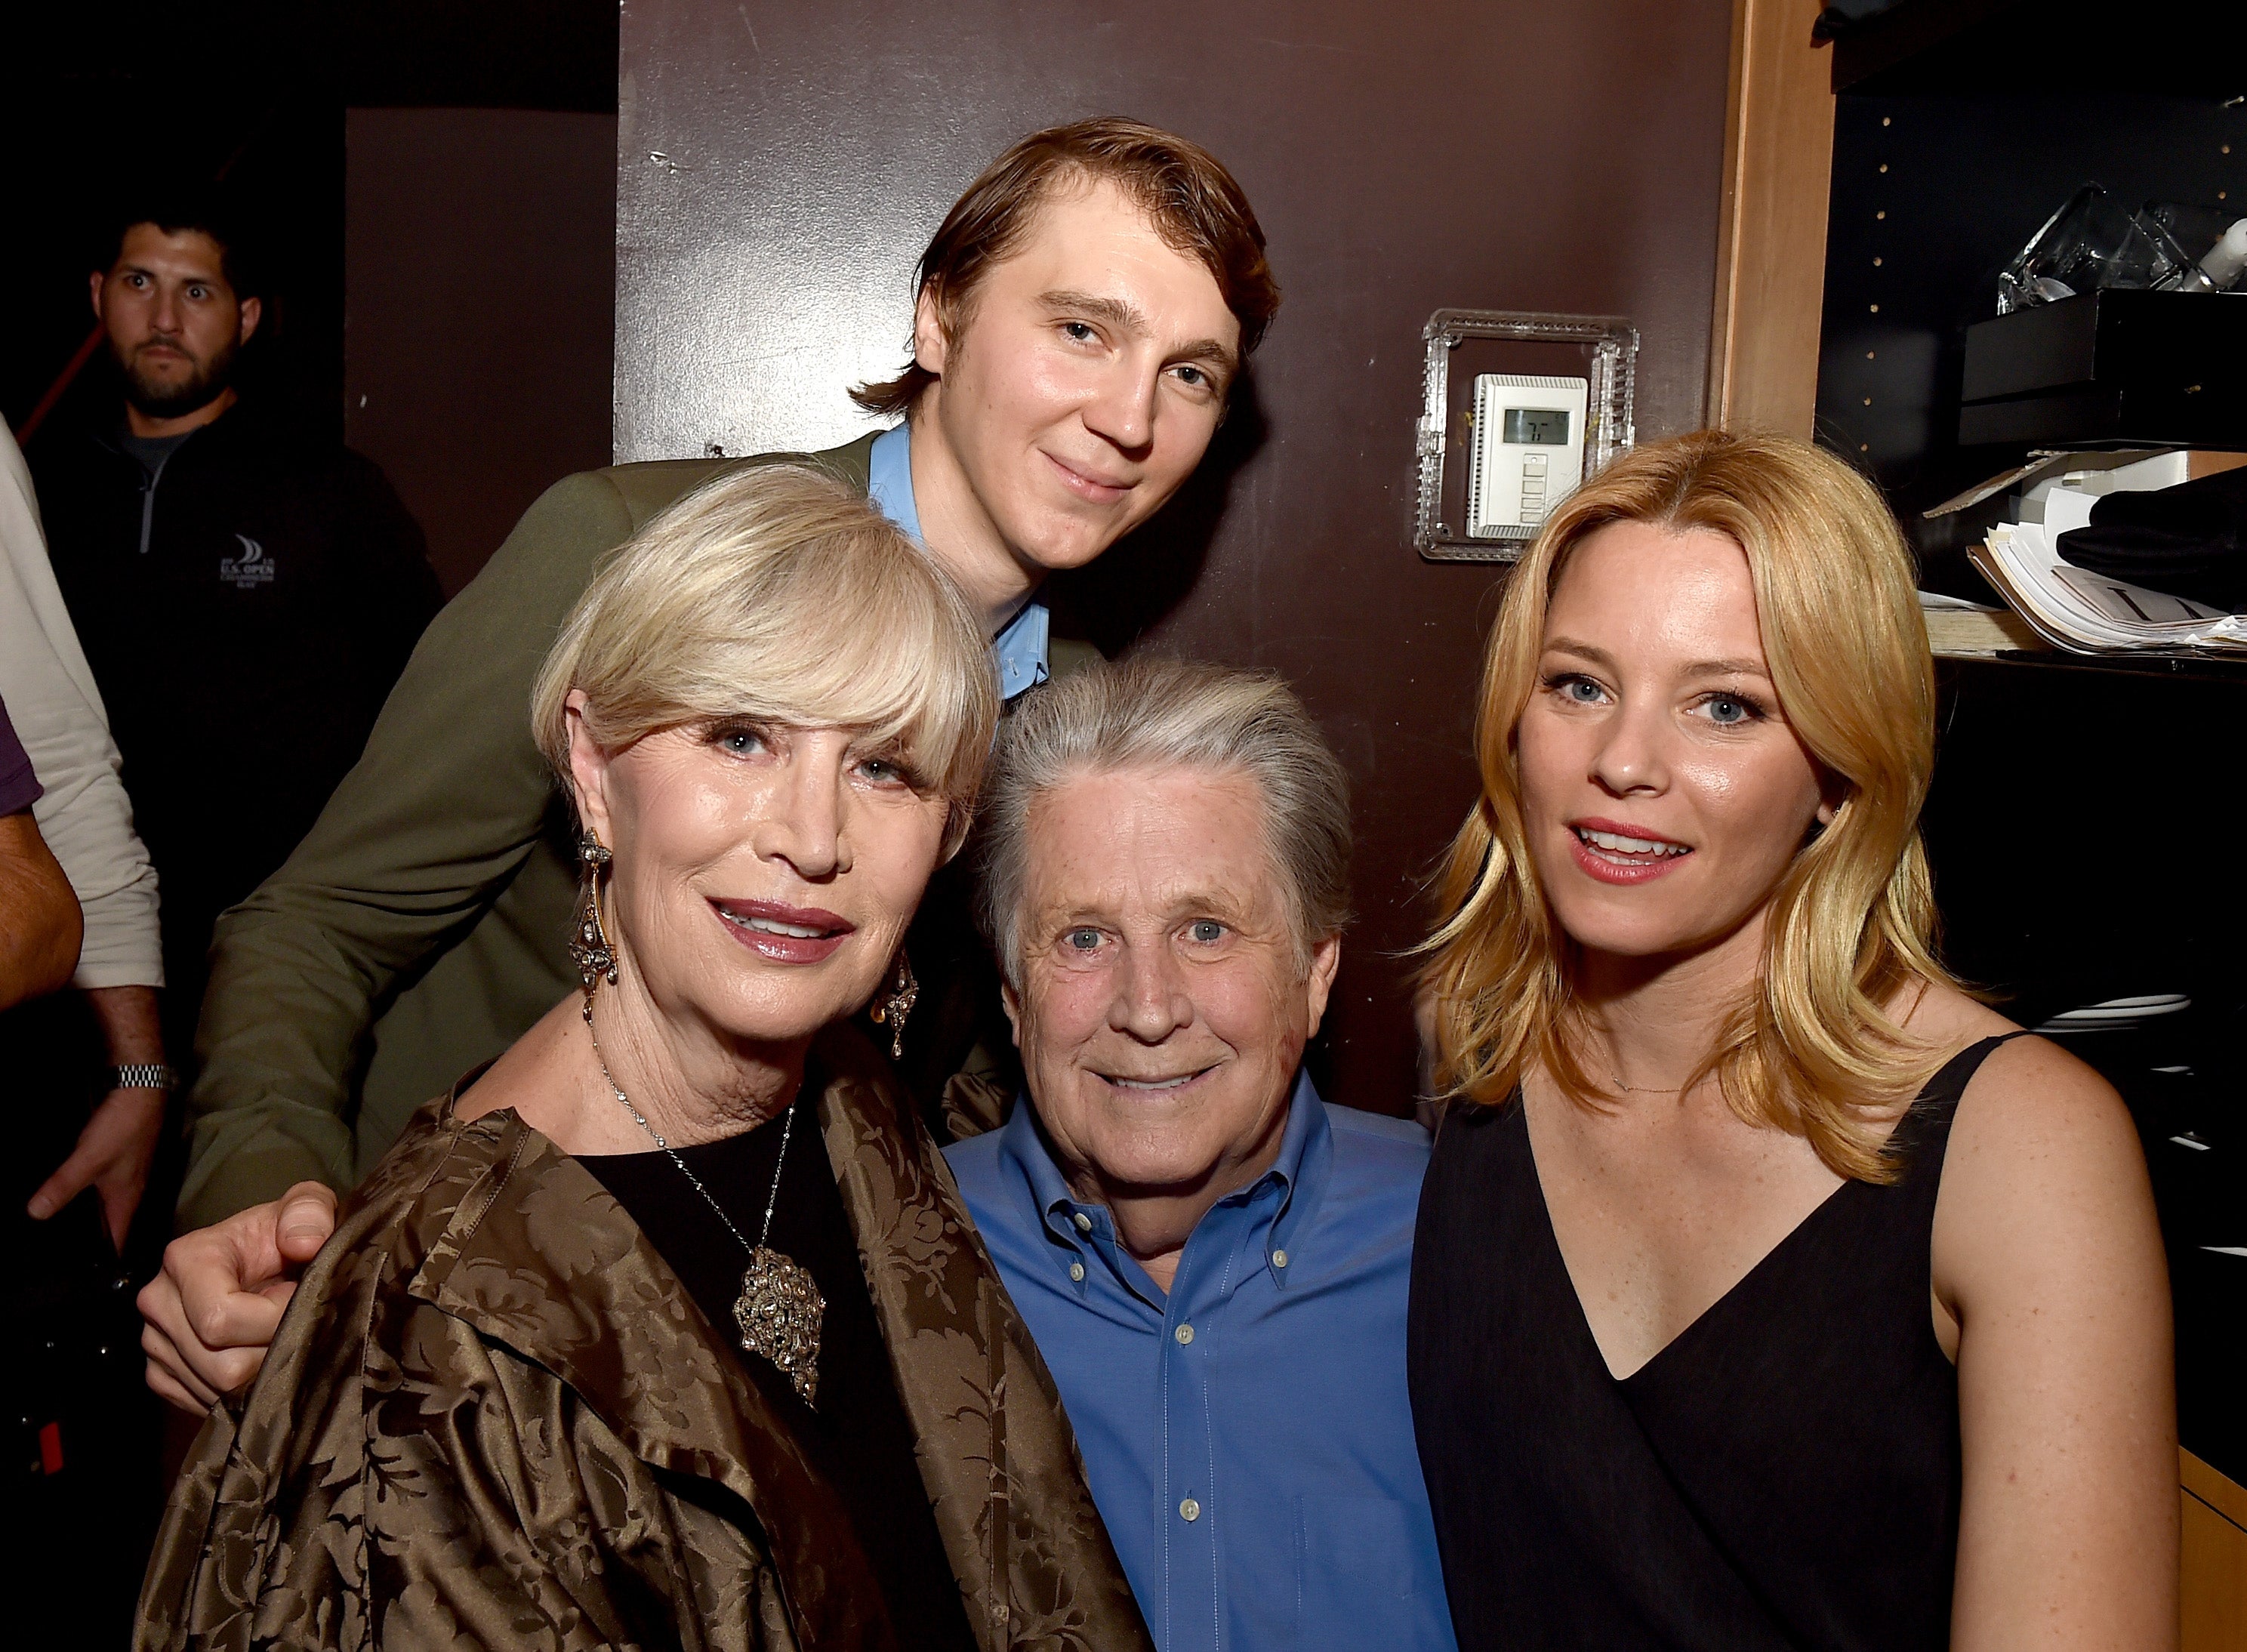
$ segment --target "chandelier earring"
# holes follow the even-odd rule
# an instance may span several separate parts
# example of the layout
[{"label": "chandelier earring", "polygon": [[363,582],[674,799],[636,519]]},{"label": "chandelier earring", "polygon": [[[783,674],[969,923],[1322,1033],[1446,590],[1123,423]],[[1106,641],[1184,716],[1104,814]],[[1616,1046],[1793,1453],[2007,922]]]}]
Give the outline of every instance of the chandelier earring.
[{"label": "chandelier earring", "polygon": [[589,829],[579,836],[577,850],[580,866],[581,891],[568,950],[577,966],[589,1002],[598,980],[604,979],[613,987],[618,980],[616,953],[603,925],[600,905],[601,879],[612,862],[612,855]]},{"label": "chandelier earring", "polygon": [[906,952],[901,945],[885,988],[870,1014],[875,1024],[889,1026],[892,1035],[892,1060],[902,1058],[904,1025],[918,998],[919,988]]}]

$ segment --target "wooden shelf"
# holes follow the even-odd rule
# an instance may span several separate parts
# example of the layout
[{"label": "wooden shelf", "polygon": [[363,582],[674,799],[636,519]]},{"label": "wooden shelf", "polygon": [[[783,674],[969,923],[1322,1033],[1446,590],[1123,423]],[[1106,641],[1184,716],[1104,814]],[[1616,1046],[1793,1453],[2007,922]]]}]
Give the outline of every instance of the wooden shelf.
[{"label": "wooden shelf", "polygon": [[1838,35],[1834,44],[1833,85],[1836,92],[1858,86],[1875,75],[1929,57],[1961,33],[2015,7],[2019,0],[1905,0],[1902,3]]},{"label": "wooden shelf", "polygon": [[2247,1652],[2247,1491],[2188,1451],[2179,1451],[2182,1524],[2181,1616],[2182,1652]]},{"label": "wooden shelf", "polygon": [[2247,89],[2237,55],[2218,44],[2237,30],[2237,0],[2175,0],[2160,9],[2142,9],[2120,23],[2109,0],[1907,0],[1835,35],[1832,87],[1883,94],[1940,92],[1998,93],[2025,85],[2050,91],[2122,87],[2228,99]]}]

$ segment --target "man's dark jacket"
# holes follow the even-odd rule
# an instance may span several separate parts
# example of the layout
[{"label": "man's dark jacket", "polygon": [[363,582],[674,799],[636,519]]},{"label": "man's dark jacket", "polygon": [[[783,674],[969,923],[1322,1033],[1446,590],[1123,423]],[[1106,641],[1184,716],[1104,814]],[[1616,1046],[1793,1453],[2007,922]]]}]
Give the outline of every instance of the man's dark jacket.
[{"label": "man's dark jacket", "polygon": [[29,453],[56,577],[106,704],[140,832],[160,873],[167,973],[178,1000],[198,987],[214,919],[281,864],[352,765],[417,638],[442,600],[420,531],[373,463],[333,441],[321,441],[245,400],[190,435],[152,477],[110,427],[56,427]]}]

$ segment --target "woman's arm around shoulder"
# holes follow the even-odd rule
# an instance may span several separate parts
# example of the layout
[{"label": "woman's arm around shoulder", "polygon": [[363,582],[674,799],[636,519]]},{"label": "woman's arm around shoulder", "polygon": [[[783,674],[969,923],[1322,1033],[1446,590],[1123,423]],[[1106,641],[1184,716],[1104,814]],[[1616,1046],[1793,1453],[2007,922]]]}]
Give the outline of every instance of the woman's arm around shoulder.
[{"label": "woman's arm around shoulder", "polygon": [[2000,1046],[1975,1075],[1960,1102],[1946,1157],[1934,1225],[1933,1276],[1938,1314],[1957,1323],[1964,1479],[1952,1643],[1963,1652],[2017,1648],[2157,1649],[2176,1646],[2179,1519],[2171,1320],[2165,1260],[2141,1150],[2131,1118],[2115,1091],[2089,1067],[2050,1041],[2029,1037]]}]

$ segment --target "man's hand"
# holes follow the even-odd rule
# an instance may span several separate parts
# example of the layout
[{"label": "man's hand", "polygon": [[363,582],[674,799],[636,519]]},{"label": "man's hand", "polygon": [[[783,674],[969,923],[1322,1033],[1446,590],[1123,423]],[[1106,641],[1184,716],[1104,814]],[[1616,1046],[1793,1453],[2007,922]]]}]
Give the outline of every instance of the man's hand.
[{"label": "man's hand", "polygon": [[96,1188],[111,1239],[120,1253],[143,1192],[163,1123],[167,1092],[160,1089],[133,1088],[112,1090],[89,1118],[71,1156],[33,1194],[27,1206],[30,1216],[44,1221],[62,1209],[90,1184]]},{"label": "man's hand", "polygon": [[147,1382],[160,1396],[198,1416],[228,1395],[247,1387],[259,1371],[301,1268],[314,1257],[334,1229],[337,1208],[336,1193],[319,1183],[305,1182],[293,1186],[281,1200],[245,1210],[215,1225],[182,1235],[167,1246],[162,1271],[140,1294],[136,1303],[145,1320],[142,1345],[148,1355]]},{"label": "man's hand", "polygon": [[[86,1123],[71,1156],[31,1198],[26,1209],[35,1219],[47,1220],[90,1185],[96,1187],[113,1244],[121,1252],[145,1187],[164,1122],[168,1093],[160,1089],[133,1088],[111,1090]],[[85,999],[101,1028],[110,1062],[115,1066],[163,1065],[165,1060],[156,989],[147,986],[127,986],[86,989]]]}]

